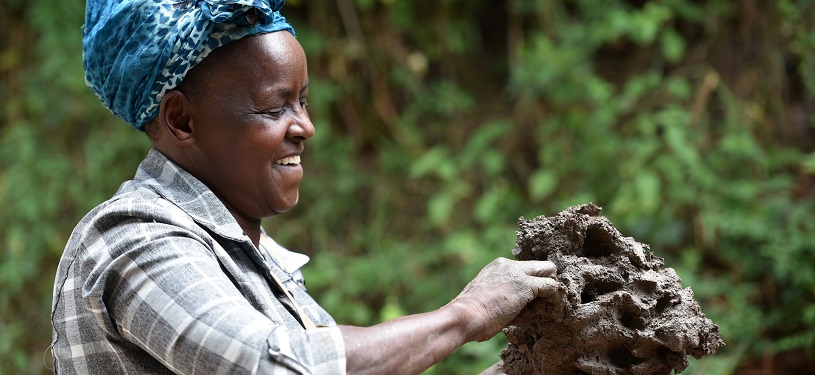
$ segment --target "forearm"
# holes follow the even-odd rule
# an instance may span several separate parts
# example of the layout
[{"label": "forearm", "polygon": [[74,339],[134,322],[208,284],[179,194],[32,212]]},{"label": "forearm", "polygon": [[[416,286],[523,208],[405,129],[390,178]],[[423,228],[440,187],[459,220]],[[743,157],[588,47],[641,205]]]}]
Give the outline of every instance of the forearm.
[{"label": "forearm", "polygon": [[368,328],[345,326],[340,327],[346,348],[346,367],[349,374],[418,374],[444,358],[461,345],[470,341],[483,341],[492,337],[511,321],[524,306],[537,297],[547,296],[557,292],[559,284],[552,278],[556,271],[555,264],[547,261],[515,261],[499,258],[487,265],[479,273],[452,302],[433,312],[403,317]]},{"label": "forearm", "polygon": [[469,321],[466,309],[457,304],[453,303],[432,312],[402,317],[370,327],[340,326],[346,346],[347,369],[349,374],[418,374],[446,357],[458,347],[470,340],[467,324]]}]

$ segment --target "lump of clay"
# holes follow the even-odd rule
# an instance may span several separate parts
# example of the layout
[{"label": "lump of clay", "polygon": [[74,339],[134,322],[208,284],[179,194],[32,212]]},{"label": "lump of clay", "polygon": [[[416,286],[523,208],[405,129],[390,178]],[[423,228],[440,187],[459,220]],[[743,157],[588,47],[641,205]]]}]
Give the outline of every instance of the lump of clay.
[{"label": "lump of clay", "polygon": [[619,233],[605,217],[599,216],[601,208],[591,203],[572,207],[552,217],[541,216],[531,220],[521,218],[514,255],[521,260],[550,260],[556,265],[561,286],[557,296],[533,301],[503,330],[510,342],[502,353],[503,369],[508,375],[563,374],[670,374],[673,369],[678,373],[688,367],[688,354],[698,358],[713,353],[723,345],[717,326],[704,316],[689,287],[683,290],[679,278],[672,268],[660,269],[665,262],[651,253],[649,247]]}]

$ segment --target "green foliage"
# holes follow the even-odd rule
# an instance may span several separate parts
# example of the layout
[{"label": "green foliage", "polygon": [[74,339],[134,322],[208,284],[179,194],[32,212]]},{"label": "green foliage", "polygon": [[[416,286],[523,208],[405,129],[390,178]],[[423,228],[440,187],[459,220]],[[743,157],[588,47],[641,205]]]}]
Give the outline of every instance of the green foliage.
[{"label": "green foliage", "polygon": [[51,361],[46,349],[50,343],[50,306],[56,265],[71,229],[85,213],[112,194],[120,183],[134,174],[133,167],[146,151],[147,142],[135,132],[124,127],[108,113],[85,85],[81,62],[81,22],[84,10],[83,3],[73,2],[33,1],[5,3],[0,14],[0,23],[9,27],[4,36],[9,47],[3,54],[2,65],[3,83],[0,88],[3,107],[0,125],[0,201],[3,207],[0,219],[0,325],[0,357],[6,359],[0,366],[0,373],[42,373]]},{"label": "green foliage", "polygon": [[[341,323],[367,325],[402,315],[435,309],[447,303],[492,258],[511,255],[517,218],[556,213],[573,204],[595,201],[622,232],[648,244],[692,287],[706,314],[719,325],[727,345],[717,356],[693,362],[689,373],[726,374],[752,355],[815,347],[815,165],[813,116],[805,110],[815,105],[814,0],[735,3],[722,0],[610,1],[569,0],[563,1],[515,0],[502,4],[451,0],[430,4],[406,1],[343,0],[339,1],[289,1],[285,10],[309,56],[311,83],[309,109],[318,132],[307,146],[300,204],[288,214],[267,220],[266,227],[280,243],[313,256],[306,275],[311,292]],[[8,1],[0,9],[0,24],[7,25],[0,60],[2,115],[0,126],[0,269],[0,356],[0,373],[42,373],[50,337],[49,310],[56,263],[73,225],[91,208],[110,196],[122,181],[129,178],[149,146],[145,137],[111,116],[84,85],[81,65],[82,2]],[[470,343],[427,372],[437,374],[473,374],[495,362],[506,341],[501,335],[485,343]]]}]

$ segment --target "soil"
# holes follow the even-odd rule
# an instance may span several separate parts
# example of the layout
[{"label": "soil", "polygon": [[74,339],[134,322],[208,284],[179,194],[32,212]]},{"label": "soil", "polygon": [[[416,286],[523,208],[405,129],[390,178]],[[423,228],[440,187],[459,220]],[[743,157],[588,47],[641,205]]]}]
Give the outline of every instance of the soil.
[{"label": "soil", "polygon": [[510,375],[565,374],[670,374],[672,370],[680,374],[688,365],[688,354],[698,358],[711,354],[724,345],[717,326],[704,316],[690,288],[682,288],[681,281],[672,268],[662,268],[664,260],[653,255],[647,245],[621,235],[605,217],[600,216],[601,208],[591,203],[570,208],[552,217],[541,216],[530,220],[521,219],[513,255],[520,260],[549,260],[557,265],[560,292],[554,297],[533,301],[503,330],[510,342],[502,353],[503,371]]}]

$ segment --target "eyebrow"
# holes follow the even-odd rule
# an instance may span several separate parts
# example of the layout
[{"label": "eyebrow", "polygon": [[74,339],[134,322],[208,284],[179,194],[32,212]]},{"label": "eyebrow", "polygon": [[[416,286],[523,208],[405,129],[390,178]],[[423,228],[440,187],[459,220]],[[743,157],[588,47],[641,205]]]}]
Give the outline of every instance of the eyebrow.
[{"label": "eyebrow", "polygon": [[[290,96],[293,92],[291,88],[285,87],[278,90],[278,95],[282,97],[286,97]],[[300,91],[301,94],[307,90],[309,86],[309,81],[306,82],[306,83]]]}]

